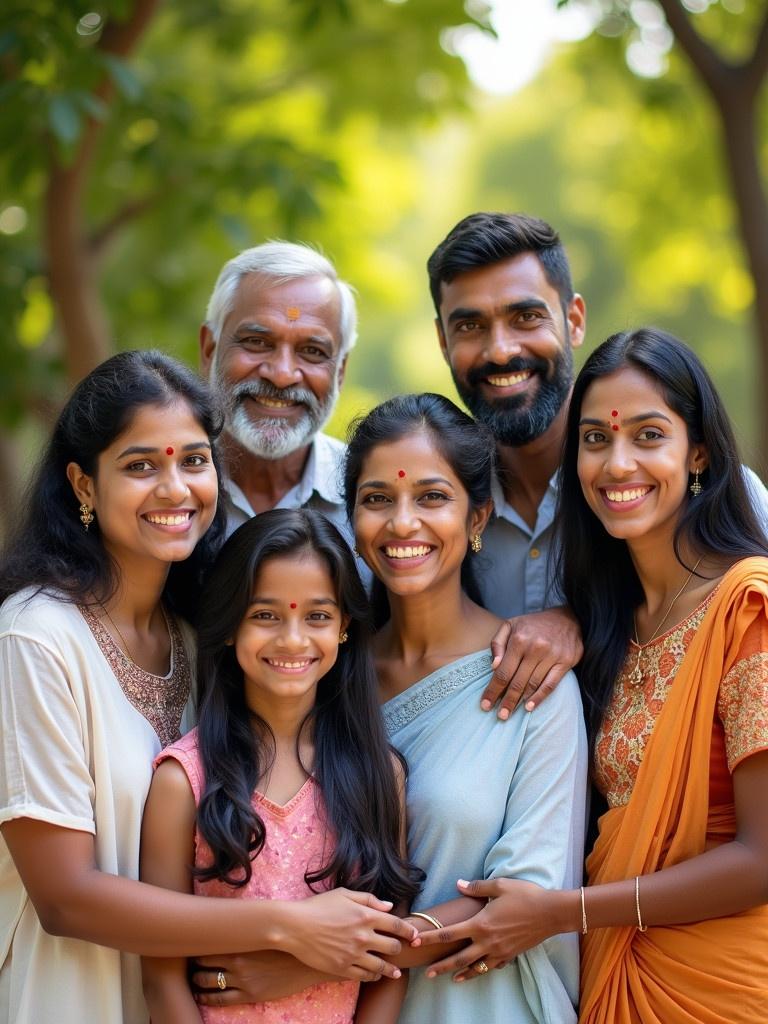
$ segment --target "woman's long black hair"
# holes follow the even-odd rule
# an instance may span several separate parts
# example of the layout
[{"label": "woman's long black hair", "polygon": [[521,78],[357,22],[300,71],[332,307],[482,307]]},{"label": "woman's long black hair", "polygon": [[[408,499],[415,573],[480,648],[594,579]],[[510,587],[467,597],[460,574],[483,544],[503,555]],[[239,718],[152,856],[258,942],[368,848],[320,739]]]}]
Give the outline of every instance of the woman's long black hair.
[{"label": "woman's long black hair", "polygon": [[323,794],[327,823],[338,839],[325,865],[304,874],[310,886],[329,878],[331,885],[371,892],[396,903],[417,894],[423,875],[400,856],[401,811],[394,769],[378,705],[378,691],[370,644],[369,604],[350,549],[338,530],[318,511],[277,509],[262,513],[239,528],[225,544],[207,580],[200,603],[198,669],[201,692],[198,733],[206,786],[198,808],[198,828],[214,854],[211,866],[196,873],[203,879],[219,878],[236,887],[248,883],[253,861],[264,845],[266,828],[251,802],[254,789],[273,759],[274,749],[270,728],[246,706],[243,673],[231,642],[250,605],[261,566],[267,559],[310,552],[327,564],[343,617],[349,615],[348,641],[340,645],[335,665],[319,682],[315,707],[311,713],[315,750],[313,774]]},{"label": "woman's long black hair", "polygon": [[[382,403],[351,425],[344,471],[344,491],[347,516],[353,523],[357,489],[364,462],[372,450],[380,445],[393,443],[420,430],[428,431],[443,459],[449,464],[467,492],[471,509],[483,508],[490,500],[492,483],[495,470],[495,443],[490,430],[463,412],[448,398],[434,393],[398,395]],[[461,565],[461,588],[477,605],[484,606],[475,576],[475,569],[479,559],[468,551]],[[378,579],[374,579],[372,598],[375,623],[378,628],[389,618],[389,607],[385,589]]]},{"label": "woman's long black hair", "polygon": [[[188,367],[156,350],[135,350],[116,354],[99,365],[76,386],[60,414],[29,485],[19,515],[0,562],[0,602],[27,586],[53,592],[74,603],[105,602],[115,592],[118,582],[116,566],[103,544],[97,515],[86,533],[79,518],[79,504],[67,476],[67,464],[76,462],[87,475],[96,476],[98,456],[128,428],[138,409],[148,405],[168,406],[179,401],[185,402],[211,442],[216,465],[215,440],[221,431],[221,418],[205,383]],[[191,620],[202,577],[223,537],[225,512],[220,501],[214,521],[189,558],[171,566],[163,597],[170,607]]]},{"label": "woman's long black hair", "polygon": [[768,554],[768,542],[755,514],[745,480],[732,427],[720,397],[699,358],[679,339],[653,327],[612,335],[591,354],[576,380],[568,412],[557,517],[560,557],[559,572],[565,597],[581,625],[585,653],[577,670],[584,699],[588,733],[593,744],[626,654],[635,610],[643,599],[643,592],[625,541],[611,537],[586,503],[577,472],[581,412],[585,393],[593,382],[628,366],[641,372],[661,392],[667,405],[686,422],[689,442],[704,445],[709,463],[701,475],[702,493],[695,498],[687,490],[674,538],[675,555],[684,566],[680,551],[683,543],[696,555],[726,556],[734,561],[747,556]]}]

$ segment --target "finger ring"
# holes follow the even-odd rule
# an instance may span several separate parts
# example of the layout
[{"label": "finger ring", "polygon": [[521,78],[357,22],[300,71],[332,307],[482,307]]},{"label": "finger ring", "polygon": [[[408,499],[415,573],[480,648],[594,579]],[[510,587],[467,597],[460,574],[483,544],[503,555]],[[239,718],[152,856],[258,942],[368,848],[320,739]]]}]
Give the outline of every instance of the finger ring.
[{"label": "finger ring", "polygon": [[223,991],[227,988],[227,984],[225,974],[223,970],[219,970],[217,974],[216,982],[218,989]]},{"label": "finger ring", "polygon": [[479,960],[475,965],[475,969],[479,974],[483,974],[488,973],[489,969],[488,965],[486,964],[484,960]]}]

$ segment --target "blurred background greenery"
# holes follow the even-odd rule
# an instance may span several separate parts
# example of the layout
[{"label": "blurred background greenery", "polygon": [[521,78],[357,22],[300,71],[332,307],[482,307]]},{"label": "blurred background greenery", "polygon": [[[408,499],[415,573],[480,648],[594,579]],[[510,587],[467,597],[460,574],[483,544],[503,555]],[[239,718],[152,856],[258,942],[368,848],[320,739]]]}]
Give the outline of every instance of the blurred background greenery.
[{"label": "blurred background greenery", "polygon": [[544,217],[559,229],[571,257],[576,287],[588,300],[588,339],[582,355],[616,329],[651,321],[677,332],[702,354],[727,399],[749,462],[760,468],[768,445],[766,370],[768,358],[768,230],[764,171],[768,150],[763,80],[768,69],[768,0],[285,0],[56,0],[6,0],[0,19],[0,366],[0,493],[10,505],[34,450],[71,383],[116,348],[158,346],[195,364],[198,327],[220,266],[239,249],[276,236],[320,245],[358,290],[362,329],[331,430],[341,437],[350,418],[395,391],[429,389],[455,394],[435,341],[424,263],[434,246],[460,217],[476,209],[521,210]]}]

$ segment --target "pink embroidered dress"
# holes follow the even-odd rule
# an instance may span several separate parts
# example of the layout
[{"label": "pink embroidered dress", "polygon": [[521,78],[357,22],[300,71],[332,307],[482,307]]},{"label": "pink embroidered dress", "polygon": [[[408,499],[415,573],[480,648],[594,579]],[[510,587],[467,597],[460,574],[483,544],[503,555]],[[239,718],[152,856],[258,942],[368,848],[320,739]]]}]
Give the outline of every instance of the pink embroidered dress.
[{"label": "pink embroidered dress", "polygon": [[[263,849],[253,862],[252,876],[246,887],[234,888],[219,880],[194,881],[194,893],[203,895],[229,898],[299,900],[314,895],[304,879],[307,868],[316,869],[327,860],[334,838],[325,824],[322,794],[312,776],[286,805],[277,805],[256,791],[251,801],[265,825],[266,837]],[[200,1007],[201,1015],[206,1024],[237,1022],[244,1024],[352,1024],[359,988],[356,982],[339,981],[315,985],[291,996],[279,1000],[228,1007]],[[158,755],[155,764],[171,756],[180,763],[190,782],[197,804],[205,787],[195,729]],[[195,839],[195,866],[206,866],[212,861],[211,850],[196,830]],[[330,888],[325,882],[316,888]]]}]

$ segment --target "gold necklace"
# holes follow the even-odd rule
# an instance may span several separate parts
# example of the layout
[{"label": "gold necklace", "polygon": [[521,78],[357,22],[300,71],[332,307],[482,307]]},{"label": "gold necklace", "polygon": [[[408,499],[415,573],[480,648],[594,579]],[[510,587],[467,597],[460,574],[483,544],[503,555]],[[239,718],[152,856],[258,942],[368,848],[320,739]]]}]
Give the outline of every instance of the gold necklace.
[{"label": "gold necklace", "polygon": [[124,652],[130,661],[135,665],[137,664],[127,643],[120,630],[103,604],[102,603],[101,607],[108,620],[117,634],[121,642]]},{"label": "gold necklace", "polygon": [[635,614],[633,612],[633,620],[634,638],[637,648],[637,654],[635,664],[629,680],[634,685],[638,685],[642,682],[643,674],[640,667],[642,652],[657,637],[668,618],[675,604],[686,588],[696,571],[703,557],[701,556],[691,570],[680,588],[671,601],[662,618],[657,625],[650,638],[644,643],[640,645]]}]

